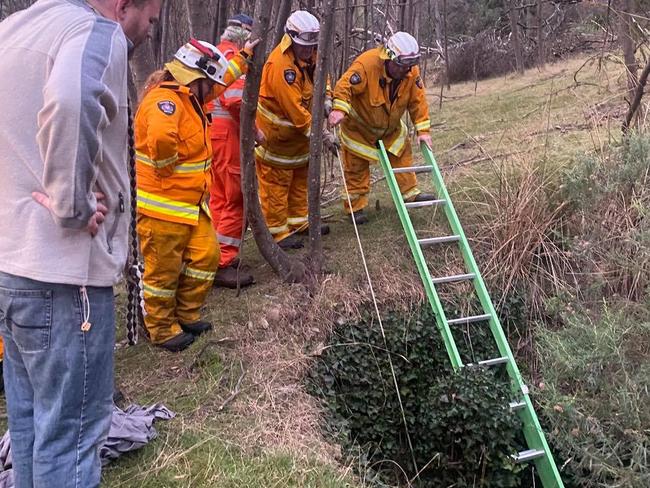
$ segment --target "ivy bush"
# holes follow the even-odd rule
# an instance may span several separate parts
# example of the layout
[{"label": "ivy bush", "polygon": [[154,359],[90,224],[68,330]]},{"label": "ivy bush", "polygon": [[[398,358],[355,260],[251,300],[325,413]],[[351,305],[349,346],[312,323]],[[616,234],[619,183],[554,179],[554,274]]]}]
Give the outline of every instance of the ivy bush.
[{"label": "ivy bush", "polygon": [[[338,437],[347,455],[358,457],[360,452],[365,477],[371,475],[384,483],[431,487],[521,487],[523,467],[513,464],[510,455],[522,448],[519,437],[521,427],[517,416],[509,411],[508,403],[512,400],[509,385],[491,370],[468,368],[457,374],[452,370],[432,313],[428,308],[413,313],[407,317],[398,313],[383,314],[385,341],[377,323],[369,316],[356,323],[346,324],[337,330],[311,370],[309,385],[312,392],[322,399],[328,413],[327,430]],[[495,356],[489,331],[478,327],[472,341],[473,355],[485,358]],[[392,376],[389,354],[392,360],[403,407],[403,415]]]}]

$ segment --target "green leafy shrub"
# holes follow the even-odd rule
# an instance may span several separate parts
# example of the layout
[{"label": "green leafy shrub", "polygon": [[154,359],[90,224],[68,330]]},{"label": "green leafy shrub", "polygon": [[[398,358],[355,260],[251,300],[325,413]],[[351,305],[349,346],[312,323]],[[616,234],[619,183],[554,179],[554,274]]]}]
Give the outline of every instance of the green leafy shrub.
[{"label": "green leafy shrub", "polygon": [[[509,456],[518,449],[519,420],[508,408],[511,397],[509,383],[497,379],[494,372],[483,369],[465,369],[459,374],[453,373],[431,310],[427,309],[406,317],[392,313],[384,314],[385,342],[377,324],[370,318],[339,328],[314,365],[310,377],[310,386],[313,392],[323,400],[329,413],[328,429],[338,436],[346,452],[353,455],[363,451],[366,462],[365,470],[375,473],[387,483],[400,483],[417,478],[416,486],[429,487],[520,487],[522,467],[514,464]],[[494,357],[490,333],[478,333],[473,338],[473,354],[483,358]],[[403,417],[388,359],[390,353],[404,409]],[[406,421],[412,450],[404,426]]]},{"label": "green leafy shrub", "polygon": [[567,487],[607,487],[644,488],[650,486],[650,366],[650,320],[647,309],[633,308],[628,305],[618,310],[605,307],[594,318],[583,312],[564,314],[564,326],[558,330],[539,328],[538,341],[541,372],[545,382],[544,395],[545,411],[553,414],[546,416],[550,440],[562,459],[568,460],[563,469],[563,477]]}]

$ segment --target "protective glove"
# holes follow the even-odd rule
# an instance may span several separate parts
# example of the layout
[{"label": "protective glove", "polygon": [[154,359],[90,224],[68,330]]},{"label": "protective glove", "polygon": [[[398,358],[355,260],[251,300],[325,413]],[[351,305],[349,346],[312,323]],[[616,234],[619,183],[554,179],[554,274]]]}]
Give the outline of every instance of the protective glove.
[{"label": "protective glove", "polygon": [[334,127],[342,122],[346,115],[344,111],[338,110],[332,110],[328,117],[328,123],[330,127]]},{"label": "protective glove", "polygon": [[324,128],[322,133],[323,137],[323,142],[326,148],[331,151],[336,156],[341,147],[340,142],[337,136],[332,132]]},{"label": "protective glove", "polygon": [[328,97],[325,98],[324,107],[324,111],[325,117],[328,117],[332,111],[333,103],[332,98],[328,96]]},{"label": "protective glove", "polygon": [[420,144],[423,143],[427,145],[430,150],[433,150],[432,145],[432,139],[430,135],[431,134],[425,133],[424,134],[420,134],[417,138],[418,145],[422,145]]}]

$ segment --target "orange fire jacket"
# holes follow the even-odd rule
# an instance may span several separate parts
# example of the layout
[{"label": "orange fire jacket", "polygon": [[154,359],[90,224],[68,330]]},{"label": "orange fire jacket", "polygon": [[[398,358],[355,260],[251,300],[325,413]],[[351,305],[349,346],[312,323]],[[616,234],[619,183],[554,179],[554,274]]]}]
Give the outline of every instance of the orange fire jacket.
[{"label": "orange fire jacket", "polygon": [[406,77],[400,81],[392,103],[390,95],[392,81],[387,75],[385,65],[387,57],[383,48],[379,47],[364,52],[354,61],[335,86],[334,93],[333,109],[343,111],[348,115],[341,124],[341,143],[347,150],[367,160],[378,161],[376,142],[383,139],[387,151],[397,156],[401,155],[407,142],[408,130],[401,118],[407,109],[418,134],[428,133],[431,127],[428,105],[426,101],[424,86],[417,66],[413,67]]},{"label": "orange fire jacket", "polygon": [[313,93],[313,68],[295,58],[292,50],[290,37],[286,33],[281,42],[271,53],[263,68],[262,78],[256,119],[258,127],[263,131],[266,137],[266,143],[256,148],[256,156],[273,167],[294,168],[306,165],[309,159],[309,139],[311,124],[311,108]]}]

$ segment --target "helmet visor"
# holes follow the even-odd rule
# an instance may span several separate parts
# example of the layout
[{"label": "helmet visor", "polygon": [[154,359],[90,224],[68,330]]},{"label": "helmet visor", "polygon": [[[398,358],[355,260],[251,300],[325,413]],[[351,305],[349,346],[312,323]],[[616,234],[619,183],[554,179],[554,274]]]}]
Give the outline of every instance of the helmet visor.
[{"label": "helmet visor", "polygon": [[412,67],[418,64],[420,59],[420,53],[413,55],[406,55],[398,56],[393,60],[399,65],[405,67]]},{"label": "helmet visor", "polygon": [[298,44],[305,45],[314,45],[318,44],[319,32],[317,31],[307,32],[303,32],[299,33],[292,31],[290,35],[294,41]]}]

